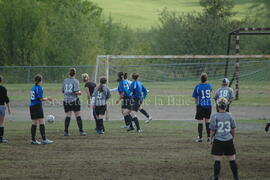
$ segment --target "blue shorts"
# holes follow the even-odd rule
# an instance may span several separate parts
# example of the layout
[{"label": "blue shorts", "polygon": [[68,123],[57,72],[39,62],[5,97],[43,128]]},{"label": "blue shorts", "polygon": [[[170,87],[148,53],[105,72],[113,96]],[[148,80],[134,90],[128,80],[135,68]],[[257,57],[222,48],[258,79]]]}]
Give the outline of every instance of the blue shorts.
[{"label": "blue shorts", "polygon": [[6,106],[4,105],[0,105],[0,115],[1,117],[5,116],[5,114]]}]

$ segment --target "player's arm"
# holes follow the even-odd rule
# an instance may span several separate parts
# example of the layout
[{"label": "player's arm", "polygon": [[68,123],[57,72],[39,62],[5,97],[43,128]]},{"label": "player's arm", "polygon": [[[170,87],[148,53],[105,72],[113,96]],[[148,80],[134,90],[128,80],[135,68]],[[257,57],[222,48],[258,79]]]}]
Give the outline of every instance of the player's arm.
[{"label": "player's arm", "polygon": [[5,88],[4,90],[3,95],[5,99],[4,101],[5,101],[8,111],[9,114],[11,114],[11,112],[9,102],[9,98],[7,94],[7,90]]},{"label": "player's arm", "polygon": [[236,128],[232,128],[234,129],[231,129],[230,133],[231,133],[234,138],[236,133]]},{"label": "player's arm", "polygon": [[77,80],[74,84],[74,91],[73,92],[77,95],[81,95],[81,92],[79,88],[79,81]]},{"label": "player's arm", "polygon": [[198,100],[197,85],[194,89],[192,96],[194,98],[195,102],[196,105],[198,101]]},{"label": "player's arm", "polygon": [[143,99],[145,99],[148,93],[148,91],[142,84],[142,89],[144,97],[143,95]]},{"label": "player's arm", "polygon": [[231,133],[233,137],[235,137],[236,131],[236,125],[235,121],[233,117],[231,117],[231,129],[230,133]]},{"label": "player's arm", "polygon": [[52,98],[48,97],[43,97],[43,92],[42,88],[40,88],[36,91],[38,91],[37,94],[38,95],[37,98],[38,100],[43,101],[52,101]]},{"label": "player's arm", "polygon": [[87,95],[87,104],[90,105],[90,101],[91,97],[90,95],[89,88],[85,86],[85,92]]}]

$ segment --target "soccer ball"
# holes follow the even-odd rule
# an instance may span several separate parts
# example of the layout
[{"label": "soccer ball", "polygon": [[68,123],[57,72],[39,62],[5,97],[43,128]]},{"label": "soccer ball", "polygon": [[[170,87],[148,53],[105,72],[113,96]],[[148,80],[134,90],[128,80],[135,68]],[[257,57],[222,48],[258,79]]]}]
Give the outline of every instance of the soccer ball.
[{"label": "soccer ball", "polygon": [[53,115],[48,115],[47,118],[48,123],[51,123],[49,124],[54,123],[55,119],[55,116]]}]

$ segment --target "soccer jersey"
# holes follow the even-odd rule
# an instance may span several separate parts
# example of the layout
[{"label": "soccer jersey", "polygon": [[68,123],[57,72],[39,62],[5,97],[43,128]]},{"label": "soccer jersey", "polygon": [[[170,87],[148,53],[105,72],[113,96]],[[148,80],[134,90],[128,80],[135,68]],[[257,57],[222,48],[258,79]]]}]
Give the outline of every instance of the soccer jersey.
[{"label": "soccer jersey", "polygon": [[197,99],[197,105],[203,107],[203,108],[207,108],[211,107],[211,94],[212,88],[210,84],[205,84],[201,83],[201,84],[196,85],[193,92],[192,97]]},{"label": "soccer jersey", "polygon": [[99,91],[98,88],[95,90],[92,97],[93,97],[92,100],[91,104],[97,106],[102,106],[106,105],[107,101],[110,97],[111,96],[110,91],[105,85],[101,85],[103,86],[101,87],[102,91]]},{"label": "soccer jersey", "polygon": [[63,83],[62,91],[64,94],[64,101],[67,102],[73,102],[77,100],[78,96],[75,92],[78,92],[80,90],[79,87],[79,81],[77,79],[73,78],[66,78]]},{"label": "soccer jersey", "polygon": [[34,85],[31,89],[30,94],[30,106],[33,106],[38,104],[42,104],[42,101],[39,99],[43,98],[43,90],[42,86],[38,85]]},{"label": "soccer jersey", "polygon": [[136,80],[134,81],[133,81],[130,85],[129,89],[132,94],[132,97],[135,98],[140,99],[144,99],[147,95],[147,91],[146,89],[140,81]]},{"label": "soccer jersey", "polygon": [[124,91],[124,96],[129,97],[131,96],[129,91],[129,87],[130,85],[128,81],[126,80],[122,80],[119,82],[118,89],[119,94],[123,93]]},{"label": "soccer jersey", "polygon": [[224,112],[219,112],[211,116],[210,129],[214,131],[215,131],[215,139],[219,140],[220,141],[228,141],[232,139],[233,137],[231,133],[231,130],[237,127],[236,126],[234,119],[231,115],[230,113]]},{"label": "soccer jersey", "polygon": [[5,87],[0,85],[0,105],[4,105],[5,103],[9,103],[9,99],[7,95],[7,91]]},{"label": "soccer jersey", "polygon": [[227,99],[228,101],[232,101],[234,97],[234,93],[232,88],[225,86],[223,87],[221,87],[216,91],[214,99],[217,100],[220,98],[222,98],[222,97]]},{"label": "soccer jersey", "polygon": [[94,82],[87,82],[86,84],[85,82],[85,87],[87,87],[89,91],[91,97],[95,89],[96,85]]}]

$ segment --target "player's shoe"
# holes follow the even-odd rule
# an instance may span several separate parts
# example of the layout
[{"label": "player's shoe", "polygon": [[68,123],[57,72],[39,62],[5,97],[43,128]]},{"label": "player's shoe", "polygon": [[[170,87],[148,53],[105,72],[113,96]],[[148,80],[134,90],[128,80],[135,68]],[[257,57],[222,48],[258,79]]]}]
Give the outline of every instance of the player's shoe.
[{"label": "player's shoe", "polygon": [[97,132],[96,130],[97,134],[104,134],[104,131],[102,130],[97,130]]},{"label": "player's shoe", "polygon": [[146,119],[145,123],[150,123],[148,122],[152,121],[152,116],[149,116],[147,120]]},{"label": "player's shoe", "polygon": [[0,143],[8,143],[8,140],[4,138],[1,138],[0,141]]},{"label": "player's shoe", "polygon": [[120,127],[122,128],[126,128],[126,129],[130,127],[126,125]]},{"label": "player's shoe", "polygon": [[64,136],[70,136],[69,132],[64,131]]},{"label": "player's shoe", "polygon": [[41,144],[45,145],[46,144],[53,144],[53,141],[52,141],[48,139],[44,140],[43,141],[42,139]]},{"label": "player's shoe", "polygon": [[270,127],[270,123],[267,123],[265,129],[266,132],[268,132]]},{"label": "player's shoe", "polygon": [[197,136],[196,142],[203,142],[203,139],[198,137]]},{"label": "player's shoe", "polygon": [[127,132],[134,130],[134,127],[129,127],[127,130]]},{"label": "player's shoe", "polygon": [[86,136],[88,134],[86,132],[82,131],[80,131],[80,136]]},{"label": "player's shoe", "polygon": [[143,132],[140,128],[138,131],[137,129],[137,134],[141,134]]},{"label": "player's shoe", "polygon": [[40,145],[42,143],[36,140],[35,141],[31,140],[31,144],[34,145]]}]

